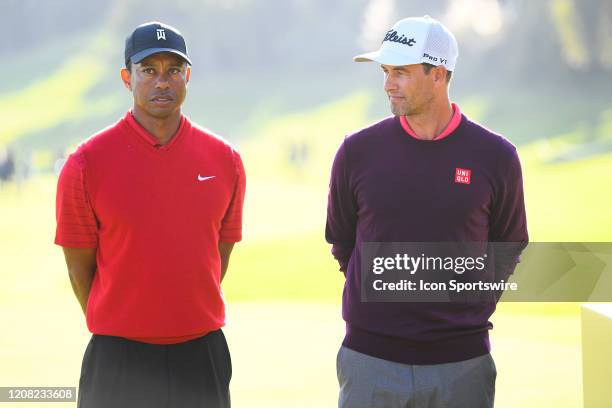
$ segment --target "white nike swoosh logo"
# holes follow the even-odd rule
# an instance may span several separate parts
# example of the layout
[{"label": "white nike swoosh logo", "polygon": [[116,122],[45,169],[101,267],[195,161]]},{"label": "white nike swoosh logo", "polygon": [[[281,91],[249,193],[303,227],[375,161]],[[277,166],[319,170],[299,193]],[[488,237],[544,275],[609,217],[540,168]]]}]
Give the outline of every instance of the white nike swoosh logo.
[{"label": "white nike swoosh logo", "polygon": [[210,176],[204,177],[198,174],[198,181],[203,181],[215,178],[215,176]]}]

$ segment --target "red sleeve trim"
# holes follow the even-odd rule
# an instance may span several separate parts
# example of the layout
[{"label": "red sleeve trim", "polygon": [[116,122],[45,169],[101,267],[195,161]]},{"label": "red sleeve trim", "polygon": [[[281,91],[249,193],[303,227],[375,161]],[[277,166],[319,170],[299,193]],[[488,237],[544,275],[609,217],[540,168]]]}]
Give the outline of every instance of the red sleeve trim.
[{"label": "red sleeve trim", "polygon": [[232,199],[224,217],[219,234],[219,240],[223,242],[239,242],[242,238],[242,224],[243,208],[246,185],[246,178],[243,164],[239,153],[234,150],[232,150],[236,176],[236,180]]},{"label": "red sleeve trim", "polygon": [[55,239],[55,243],[64,247],[87,248],[96,248],[98,242],[97,221],[87,193],[84,156],[78,151],[70,155],[63,167],[58,180],[56,200],[56,219],[57,223]]}]

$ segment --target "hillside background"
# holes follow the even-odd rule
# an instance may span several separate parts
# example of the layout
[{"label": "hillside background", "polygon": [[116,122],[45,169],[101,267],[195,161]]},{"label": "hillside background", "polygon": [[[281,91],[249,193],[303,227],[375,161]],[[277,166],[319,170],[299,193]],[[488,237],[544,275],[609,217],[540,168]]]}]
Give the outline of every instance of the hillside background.
[{"label": "hillside background", "polygon": [[0,118],[4,126],[0,131],[0,142],[17,150],[61,149],[77,142],[122,115],[130,105],[130,96],[121,85],[118,72],[123,63],[123,40],[138,23],[158,19],[178,27],[185,34],[194,64],[186,112],[195,120],[237,142],[253,136],[265,120],[293,112],[312,109],[358,91],[369,94],[368,121],[389,113],[381,88],[382,75],[374,64],[354,64],[351,58],[358,53],[376,48],[388,26],[403,16],[431,14],[448,25],[460,41],[460,55],[452,87],[453,100],[477,102],[479,119],[519,144],[577,130],[589,143],[602,136],[596,127],[608,113],[612,99],[612,3],[604,0],[571,1],[465,0],[396,1],[392,0],[267,0],[178,0],[172,3],[144,1],[3,0],[0,22],[4,34],[0,39],[0,57],[5,62],[0,69]]}]

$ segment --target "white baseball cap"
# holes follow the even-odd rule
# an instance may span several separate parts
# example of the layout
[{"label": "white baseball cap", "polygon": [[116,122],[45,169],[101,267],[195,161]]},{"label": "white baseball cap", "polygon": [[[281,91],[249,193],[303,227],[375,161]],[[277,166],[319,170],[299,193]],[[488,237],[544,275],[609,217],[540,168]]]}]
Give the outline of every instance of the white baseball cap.
[{"label": "white baseball cap", "polygon": [[426,63],[437,66],[442,65],[449,71],[454,71],[458,52],[458,45],[454,36],[443,24],[427,15],[423,17],[413,17],[400,20],[387,32],[378,51],[362,54],[354,57],[354,62],[365,62],[374,61],[386,65],[397,66]]}]

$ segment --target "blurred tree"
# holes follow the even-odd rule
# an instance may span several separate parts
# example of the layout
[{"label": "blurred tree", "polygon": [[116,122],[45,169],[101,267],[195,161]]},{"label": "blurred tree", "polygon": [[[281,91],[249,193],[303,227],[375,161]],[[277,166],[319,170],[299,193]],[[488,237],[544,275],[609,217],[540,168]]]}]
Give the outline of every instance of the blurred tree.
[{"label": "blurred tree", "polygon": [[0,25],[3,35],[0,36],[0,56],[25,51],[31,48],[37,48],[49,42],[64,38],[69,40],[71,36],[76,36],[92,27],[102,24],[106,19],[107,3],[103,1],[83,1],[78,3],[73,0],[56,0],[52,1],[30,0],[3,0],[2,5],[2,11],[0,15]]},{"label": "blurred tree", "polygon": [[[56,73],[68,55],[87,53],[110,67],[87,94],[87,101],[116,100],[117,112],[108,115],[112,118],[130,102],[118,81],[117,69],[123,64],[123,39],[136,25],[152,20],[161,20],[179,28],[188,40],[194,68],[187,108],[192,117],[221,132],[234,131],[254,117],[261,119],[330,102],[353,91],[362,90],[380,95],[380,71],[352,63],[352,56],[378,45],[389,25],[402,18],[427,14],[445,21],[453,8],[462,10],[467,23],[455,32],[460,42],[460,55],[453,88],[453,97],[514,93],[515,106],[505,106],[498,116],[504,120],[508,109],[524,112],[530,103],[539,106],[570,97],[577,106],[581,98],[591,98],[590,106],[606,105],[611,91],[609,78],[612,67],[612,0],[477,0],[484,8],[467,7],[476,0],[266,0],[176,0],[171,3],[159,0],[93,0],[85,2],[74,0],[4,0],[0,19],[3,34],[0,38],[0,55],[7,60],[15,55],[16,67],[5,64],[0,70],[4,74],[17,72],[17,78],[0,85],[0,91],[8,95]],[[57,135],[83,134],[99,127],[101,120],[87,117],[87,124],[69,124],[78,128],[67,131],[65,123],[51,132]],[[587,118],[582,111],[592,111],[592,122],[597,123],[601,111],[585,108],[565,115],[568,122],[575,118]],[[46,130],[30,137],[31,143],[52,140]],[[493,28],[484,24],[493,11],[497,21]],[[248,119],[236,121],[238,113]],[[531,95],[541,98],[538,102],[530,100]]]}]

